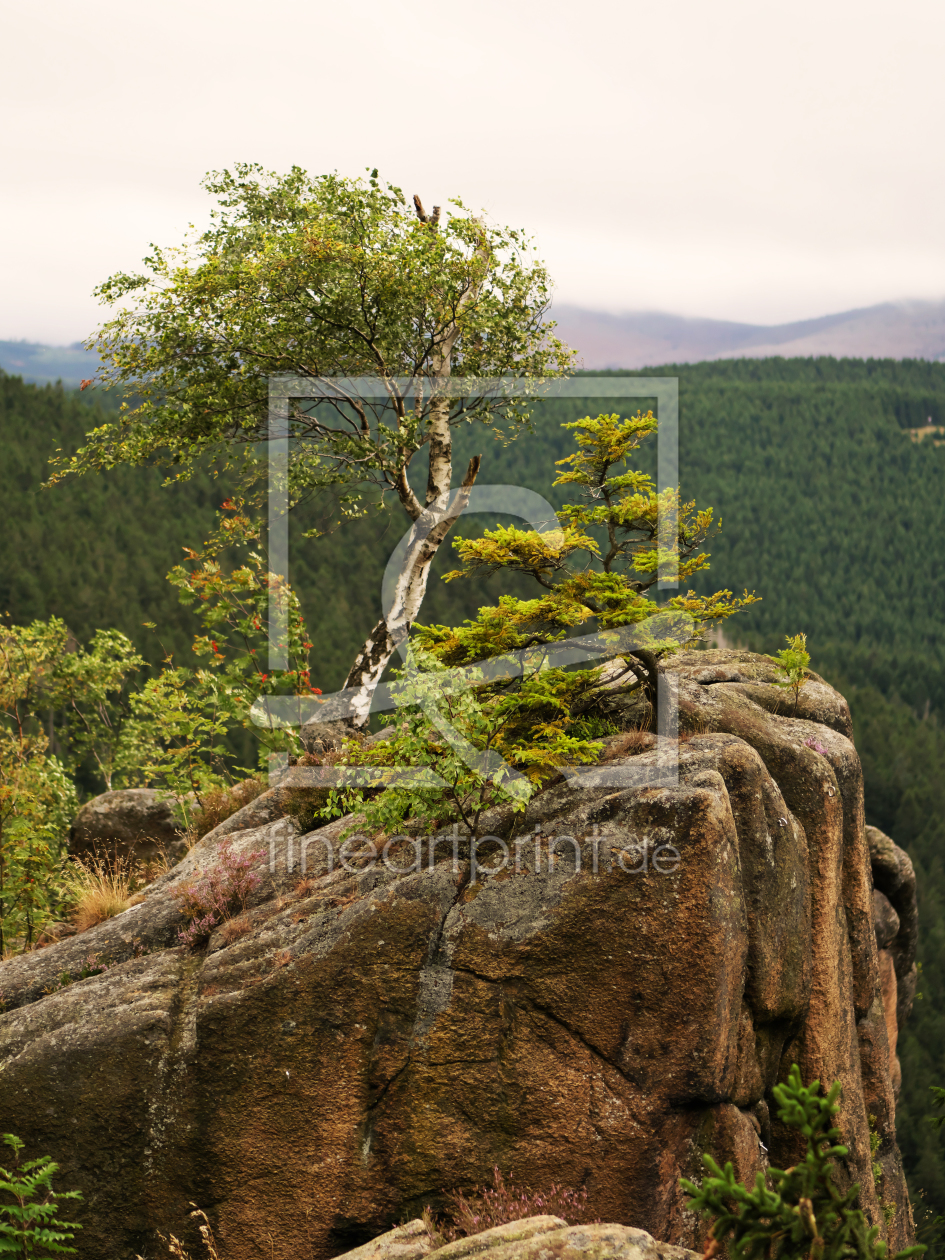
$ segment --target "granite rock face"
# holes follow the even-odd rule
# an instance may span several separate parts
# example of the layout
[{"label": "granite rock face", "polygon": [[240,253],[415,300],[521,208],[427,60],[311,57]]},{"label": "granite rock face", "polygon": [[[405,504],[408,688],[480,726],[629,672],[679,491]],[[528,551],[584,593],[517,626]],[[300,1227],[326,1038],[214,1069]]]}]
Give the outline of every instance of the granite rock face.
[{"label": "granite rock face", "polygon": [[916,955],[918,928],[915,874],[909,856],[879,829],[867,826],[865,831],[870,853],[874,890],[874,918],[880,980],[890,1057],[890,1077],[897,1099],[901,1084],[901,1069],[896,1052],[898,1034],[911,1011],[915,996],[917,977]]},{"label": "granite rock face", "polygon": [[[702,1249],[706,1225],[686,1210],[679,1176],[700,1177],[703,1151],[750,1180],[767,1162],[788,1167],[799,1151],[774,1114],[772,1088],[796,1061],[805,1080],[842,1081],[841,1129],[851,1153],[840,1177],[861,1182],[861,1205],[876,1224],[886,1203],[897,1205],[888,1236],[894,1250],[912,1240],[912,1221],[895,1136],[893,1028],[901,1028],[916,928],[905,855],[866,836],[860,766],[844,699],[815,676],[794,703],[775,685],[769,659],[742,652],[693,652],[668,661],[679,698],[681,737],[626,756],[615,739],[609,760],[532,798],[524,817],[496,811],[489,824],[497,840],[473,853],[466,838],[389,846],[386,864],[350,840],[339,863],[343,821],[304,836],[288,816],[230,834],[236,850],[264,849],[264,883],[240,921],[216,932],[196,954],[175,943],[180,918],[169,888],[215,858],[216,838],[207,837],[150,889],[143,904],[86,933],[0,965],[6,1012],[0,1016],[0,1126],[60,1162],[59,1187],[82,1189],[80,1254],[105,1260],[160,1256],[157,1229],[186,1239],[191,1202],[209,1212],[225,1260],[331,1258],[445,1202],[446,1192],[487,1182],[495,1164],[519,1184],[586,1186],[591,1215],[681,1246]],[[54,992],[57,977],[94,952],[109,970]],[[873,1182],[868,1116],[875,1115],[882,1177]],[[887,905],[874,913],[874,871]],[[897,980],[894,992],[880,964],[885,953]]]}]

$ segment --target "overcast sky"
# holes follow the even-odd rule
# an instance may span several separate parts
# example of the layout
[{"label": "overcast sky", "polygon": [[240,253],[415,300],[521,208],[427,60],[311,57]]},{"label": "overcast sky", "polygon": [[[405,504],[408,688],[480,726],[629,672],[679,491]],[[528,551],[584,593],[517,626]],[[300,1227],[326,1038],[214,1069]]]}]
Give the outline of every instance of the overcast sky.
[{"label": "overcast sky", "polygon": [[369,166],[430,204],[460,194],[467,204],[534,235],[557,283],[556,300],[615,311],[651,309],[771,324],[904,297],[945,298],[945,158],[945,7],[940,0],[794,0],[789,4],[750,0],[566,3],[555,0],[478,0],[449,4],[418,0],[363,0],[354,6],[314,0],[163,0],[158,6],[112,0],[7,0],[3,22],[0,337],[65,343],[87,336],[102,317],[91,289],[113,271],[135,267],[150,242],[178,244],[189,222],[205,222],[210,204],[199,183],[205,172],[241,160],[356,175]]}]

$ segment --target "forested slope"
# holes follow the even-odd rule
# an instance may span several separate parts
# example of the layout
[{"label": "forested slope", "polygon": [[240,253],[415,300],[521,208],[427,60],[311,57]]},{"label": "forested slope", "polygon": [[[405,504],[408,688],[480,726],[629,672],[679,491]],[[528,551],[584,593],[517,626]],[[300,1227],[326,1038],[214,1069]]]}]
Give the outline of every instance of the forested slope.
[{"label": "forested slope", "polygon": [[0,610],[19,622],[59,615],[82,641],[97,627],[115,626],[130,636],[153,663],[162,659],[161,641],[141,627],[146,619],[159,623],[161,640],[172,650],[186,648],[192,634],[191,619],[164,578],[169,567],[181,559],[181,547],[202,538],[213,521],[213,506],[221,495],[208,477],[162,489],[163,477],[155,470],[121,469],[45,491],[40,487],[50,472],[48,461],[57,448],[72,450],[87,429],[104,422],[104,414],[57,387],[24,386],[20,379],[0,373]]},{"label": "forested slope", "polygon": [[[728,625],[729,637],[766,651],[783,645],[785,635],[806,631],[816,667],[849,696],[866,777],[867,817],[910,851],[920,876],[922,994],[901,1045],[904,1079],[898,1129],[913,1187],[945,1213],[944,1140],[925,1123],[931,1083],[945,1084],[945,841],[945,449],[930,436],[917,443],[907,431],[927,423],[945,424],[945,365],[923,361],[772,360],[715,362],[646,372],[678,376],[680,385],[680,472],[684,494],[714,506],[723,523],[704,588],[754,589],[763,599]],[[0,552],[0,609],[19,621],[58,613],[82,639],[98,626],[118,626],[138,641],[149,659],[158,660],[162,646],[140,623],[157,621],[162,644],[179,655],[188,653],[192,624],[162,577],[186,546],[200,545],[227,490],[207,477],[164,489],[157,471],[121,470],[45,492],[38,488],[53,449],[74,447],[101,416],[75,396],[54,388],[37,389],[0,374],[2,528]],[[352,656],[377,618],[384,565],[408,523],[399,510],[369,516],[313,543],[299,537],[328,508],[312,506],[293,524],[292,575],[314,634],[313,681],[326,690],[341,685]],[[507,448],[475,428],[458,432],[460,454],[484,453],[480,483],[527,485],[560,504],[561,492],[549,490],[555,464],[571,447],[561,422],[591,412],[636,409],[589,398],[583,405],[547,401],[537,409],[534,430]],[[474,585],[432,581],[422,619],[455,622],[506,588],[496,578]],[[470,519],[457,531],[468,535],[493,522]],[[454,566],[446,547],[435,573]]]}]

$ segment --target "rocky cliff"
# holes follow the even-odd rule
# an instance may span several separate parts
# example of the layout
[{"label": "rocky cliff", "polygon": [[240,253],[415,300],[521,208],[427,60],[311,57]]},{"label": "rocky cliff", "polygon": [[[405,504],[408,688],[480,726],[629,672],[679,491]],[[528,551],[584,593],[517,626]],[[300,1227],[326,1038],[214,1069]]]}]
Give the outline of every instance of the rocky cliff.
[{"label": "rocky cliff", "polygon": [[[217,931],[198,953],[175,944],[181,917],[169,889],[215,857],[212,835],[150,890],[143,904],[90,931],[0,966],[0,1126],[61,1163],[60,1186],[83,1190],[81,1254],[111,1260],[162,1255],[156,1229],[185,1236],[191,1203],[208,1211],[226,1259],[332,1257],[443,1201],[446,1190],[485,1182],[496,1164],[521,1184],[585,1186],[593,1217],[645,1230],[670,1244],[700,1248],[705,1226],[686,1211],[679,1176],[698,1177],[706,1150],[750,1180],[768,1162],[787,1167],[798,1152],[772,1113],[771,1089],[796,1061],[805,1079],[843,1082],[841,1127],[851,1153],[842,1174],[861,1183],[862,1206],[876,1223],[894,1205],[888,1238],[895,1249],[911,1240],[911,1217],[895,1136],[895,1036],[910,1006],[915,938],[914,879],[904,853],[864,825],[862,779],[844,698],[814,676],[794,703],[773,685],[769,659],[740,652],[698,652],[670,658],[679,693],[678,782],[666,781],[667,748],[645,738],[610,740],[601,772],[548,787],[516,818],[498,810],[491,820],[495,840],[474,855],[465,837],[396,845],[379,861],[358,841],[339,853],[341,822],[302,837],[290,817],[231,834],[236,849],[265,848],[265,881],[244,918]],[[92,954],[110,965],[105,973],[56,987]],[[623,786],[619,769],[633,767],[639,781]],[[871,1160],[870,1117],[880,1146]],[[474,856],[489,869],[470,878]]]}]

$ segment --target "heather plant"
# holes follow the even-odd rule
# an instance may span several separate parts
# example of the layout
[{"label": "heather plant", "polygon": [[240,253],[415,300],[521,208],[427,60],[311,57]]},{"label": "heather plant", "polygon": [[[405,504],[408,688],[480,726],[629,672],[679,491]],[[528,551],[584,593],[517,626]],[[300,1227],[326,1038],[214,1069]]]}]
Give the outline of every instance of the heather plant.
[{"label": "heather plant", "polygon": [[[839,1110],[840,1083],[836,1081],[825,1095],[818,1080],[804,1087],[797,1065],[792,1065],[787,1082],[773,1088],[781,1121],[806,1137],[806,1155],[795,1166],[785,1171],[771,1167],[766,1174],[759,1171],[752,1190],[736,1180],[731,1162],[721,1169],[708,1153],[702,1157],[708,1174],[700,1186],[682,1178],[681,1184],[692,1196],[687,1206],[714,1219],[710,1232],[713,1253],[730,1238],[733,1260],[886,1260],[887,1244],[879,1239],[879,1226],[869,1227],[861,1209],[856,1206],[860,1187],[856,1183],[842,1193],[833,1180],[833,1160],[846,1158],[849,1152],[839,1141],[841,1135],[833,1120]],[[894,1260],[924,1253],[926,1247],[919,1245],[899,1251]]]},{"label": "heather plant", "polygon": [[179,930],[178,937],[181,943],[192,948],[208,937],[215,928],[245,910],[248,898],[261,885],[261,878],[256,868],[266,855],[262,848],[241,853],[234,850],[231,838],[226,836],[216,850],[216,862],[195,876],[173,887],[170,891],[189,923]]},{"label": "heather plant", "polygon": [[82,1199],[78,1191],[54,1192],[51,1179],[60,1166],[47,1156],[21,1163],[20,1154],[26,1144],[13,1134],[4,1134],[2,1142],[13,1151],[14,1161],[10,1169],[0,1167],[0,1196],[7,1201],[0,1203],[0,1256],[13,1257],[17,1260],[39,1260],[50,1255],[73,1254],[77,1250],[69,1245],[80,1225],[59,1219],[57,1215],[61,1201]]},{"label": "heather plant", "polygon": [[496,1165],[491,1186],[478,1187],[468,1196],[461,1191],[454,1191],[448,1197],[449,1206],[443,1218],[436,1219],[428,1208],[423,1214],[434,1246],[442,1245],[500,1226],[539,1215],[556,1215],[570,1224],[585,1222],[587,1217],[587,1189],[574,1190],[554,1183],[544,1190],[528,1189],[505,1179]]}]

